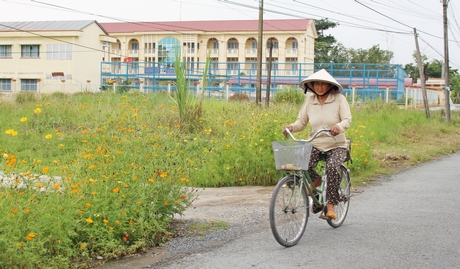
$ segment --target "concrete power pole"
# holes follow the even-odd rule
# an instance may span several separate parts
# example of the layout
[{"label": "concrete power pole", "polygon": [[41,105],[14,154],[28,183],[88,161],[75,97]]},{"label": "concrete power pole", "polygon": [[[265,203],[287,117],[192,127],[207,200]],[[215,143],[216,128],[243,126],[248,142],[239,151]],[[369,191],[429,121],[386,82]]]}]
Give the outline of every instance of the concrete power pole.
[{"label": "concrete power pole", "polygon": [[422,62],[419,48],[418,39],[417,35],[416,28],[414,28],[414,33],[416,48],[417,63],[419,68],[420,77],[422,90],[423,99],[426,116],[427,120],[428,119],[430,118],[430,114],[428,102],[427,97],[426,86],[425,79],[426,81],[424,66]]},{"label": "concrete power pole", "polygon": [[263,60],[262,58],[263,52],[262,54],[263,44],[263,0],[259,0],[259,17],[258,38],[257,59],[257,76],[256,97],[256,104],[260,104],[261,102],[262,77],[262,64]]},{"label": "concrete power pole", "polygon": [[445,83],[444,90],[445,99],[446,121],[448,123],[450,123],[450,88],[449,67],[449,63],[448,42],[448,29],[447,12],[448,0],[443,0],[443,15],[444,37],[444,78]]}]

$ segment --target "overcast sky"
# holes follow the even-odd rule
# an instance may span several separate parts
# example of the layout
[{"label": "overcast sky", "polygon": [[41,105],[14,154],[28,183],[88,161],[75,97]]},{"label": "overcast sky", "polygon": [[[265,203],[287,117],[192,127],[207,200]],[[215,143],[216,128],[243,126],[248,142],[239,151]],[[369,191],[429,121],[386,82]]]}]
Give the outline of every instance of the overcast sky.
[{"label": "overcast sky", "polygon": [[[414,27],[419,34],[420,51],[430,59],[444,60],[443,15],[442,0],[264,0],[264,19],[310,18],[315,19],[327,18],[341,25],[325,33],[333,36],[346,47],[367,49],[377,44],[382,49],[394,51],[392,63],[405,65],[413,62],[412,54],[415,49]],[[176,21],[258,19],[259,0],[132,0],[128,1],[114,0],[41,0],[37,1],[25,0],[0,0],[0,21],[6,22],[17,21],[83,20],[96,20],[100,22],[139,21]],[[460,69],[460,0],[450,1],[448,7],[449,33],[449,59],[451,67]]]}]

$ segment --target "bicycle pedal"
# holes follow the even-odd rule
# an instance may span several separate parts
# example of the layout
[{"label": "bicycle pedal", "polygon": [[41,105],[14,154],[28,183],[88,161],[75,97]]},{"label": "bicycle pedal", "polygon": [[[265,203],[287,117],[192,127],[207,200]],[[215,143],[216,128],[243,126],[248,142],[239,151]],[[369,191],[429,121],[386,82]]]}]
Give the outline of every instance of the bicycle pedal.
[{"label": "bicycle pedal", "polygon": [[325,206],[319,206],[314,203],[313,202],[312,209],[312,213],[315,214],[319,213],[319,212],[323,211],[324,207]]}]

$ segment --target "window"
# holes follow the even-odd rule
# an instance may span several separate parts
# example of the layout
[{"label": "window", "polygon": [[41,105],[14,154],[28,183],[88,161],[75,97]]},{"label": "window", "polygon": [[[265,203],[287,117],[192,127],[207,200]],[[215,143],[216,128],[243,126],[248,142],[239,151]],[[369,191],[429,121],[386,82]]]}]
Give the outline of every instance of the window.
[{"label": "window", "polygon": [[21,91],[31,91],[36,92],[37,90],[37,80],[35,79],[21,79]]},{"label": "window", "polygon": [[21,45],[21,57],[24,58],[38,58],[40,57],[39,48],[41,46],[37,45]]},{"label": "window", "polygon": [[162,39],[158,42],[158,62],[167,62],[171,63],[175,61],[175,55],[176,51],[180,53],[180,43],[178,39],[171,37],[167,37]]},{"label": "window", "polygon": [[11,58],[12,56],[12,45],[0,45],[0,58]]},{"label": "window", "polygon": [[271,48],[275,49],[278,49],[278,41],[274,40],[268,40],[267,43],[267,49],[269,49],[270,47],[270,43],[271,43],[273,47]]},{"label": "window", "polygon": [[0,91],[11,91],[11,79],[0,79]]},{"label": "window", "polygon": [[238,49],[238,42],[236,41],[229,41],[228,44],[228,49],[232,50],[233,49]]},{"label": "window", "polygon": [[46,59],[49,60],[72,60],[72,45],[70,44],[47,44],[46,49]]},{"label": "window", "polygon": [[135,42],[131,43],[131,49],[133,52],[137,52],[139,48],[139,44],[140,43]]}]

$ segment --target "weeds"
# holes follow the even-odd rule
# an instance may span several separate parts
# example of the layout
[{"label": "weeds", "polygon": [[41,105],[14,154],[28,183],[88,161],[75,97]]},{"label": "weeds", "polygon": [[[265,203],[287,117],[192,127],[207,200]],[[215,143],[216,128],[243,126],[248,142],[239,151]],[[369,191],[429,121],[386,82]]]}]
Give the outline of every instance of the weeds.
[{"label": "weeds", "polygon": [[[3,251],[0,255],[0,268],[51,268],[88,267],[98,255],[106,260],[142,251],[148,247],[160,244],[170,235],[169,225],[173,215],[183,213],[196,196],[195,187],[209,187],[255,185],[274,185],[281,175],[275,168],[271,142],[285,139],[281,132],[283,125],[294,122],[301,104],[293,105],[287,102],[276,103],[268,109],[262,109],[251,102],[226,102],[214,100],[202,100],[202,115],[196,121],[200,128],[186,129],[182,121],[176,120],[180,108],[170,103],[170,96],[166,93],[143,95],[135,92],[122,95],[108,91],[95,94],[58,95],[22,97],[15,103],[3,103],[0,107],[0,171],[3,171],[0,189],[0,246]],[[355,185],[385,173],[456,151],[460,148],[460,135],[458,131],[459,113],[452,113],[452,124],[446,124],[439,113],[434,113],[431,120],[425,119],[424,111],[407,111],[393,105],[370,103],[362,105],[360,110],[352,108],[353,122],[346,134],[353,142],[353,163],[349,165]],[[296,135],[300,138],[308,138],[308,131]]]}]

